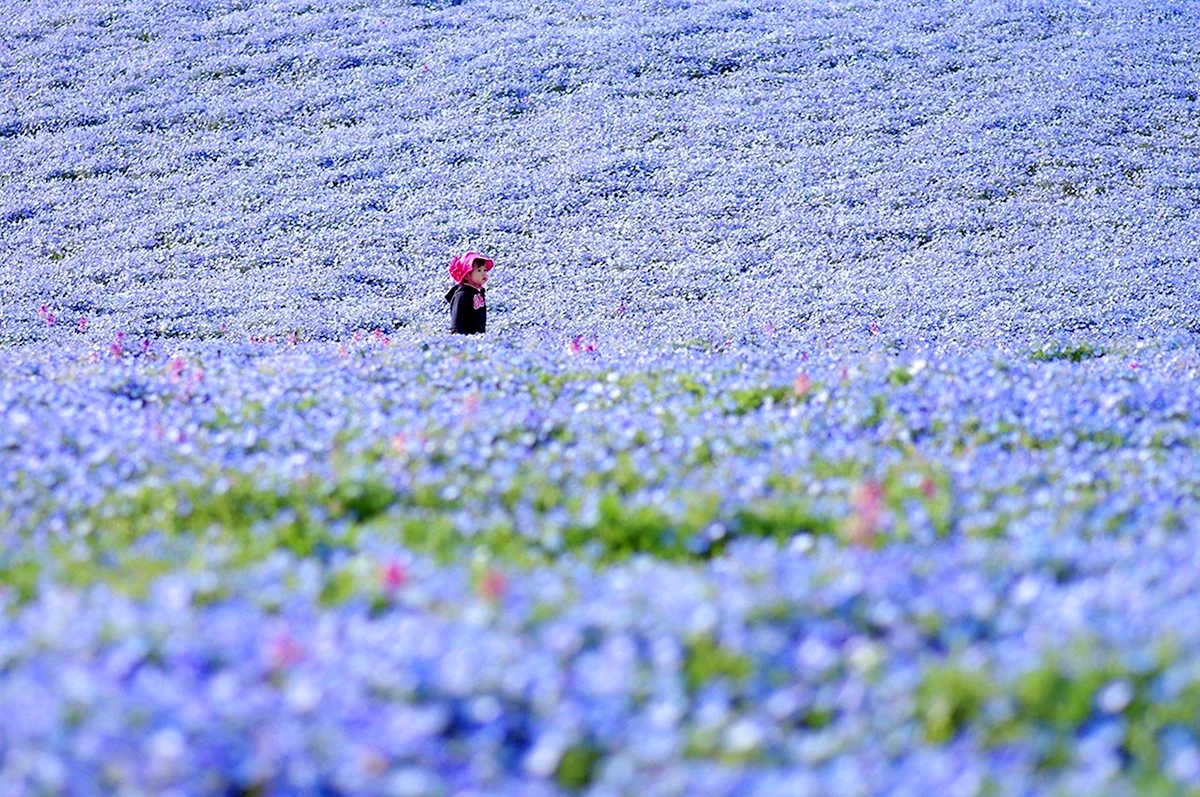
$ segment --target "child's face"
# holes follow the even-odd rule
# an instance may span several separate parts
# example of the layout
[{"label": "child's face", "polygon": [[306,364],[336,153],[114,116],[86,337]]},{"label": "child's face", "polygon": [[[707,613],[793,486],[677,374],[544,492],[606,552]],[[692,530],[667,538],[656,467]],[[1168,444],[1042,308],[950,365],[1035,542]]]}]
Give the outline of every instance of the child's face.
[{"label": "child's face", "polygon": [[475,260],[472,269],[468,274],[466,278],[470,283],[477,287],[482,287],[488,279],[486,265],[484,261],[480,260]]}]

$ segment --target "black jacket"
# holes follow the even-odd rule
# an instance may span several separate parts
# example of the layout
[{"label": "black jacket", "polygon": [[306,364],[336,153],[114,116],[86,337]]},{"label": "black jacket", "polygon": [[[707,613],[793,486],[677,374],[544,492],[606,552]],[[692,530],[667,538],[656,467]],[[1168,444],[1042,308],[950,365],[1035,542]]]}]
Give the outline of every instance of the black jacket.
[{"label": "black jacket", "polygon": [[486,327],[486,317],[487,313],[485,295],[485,291],[466,283],[454,285],[446,295],[446,301],[450,304],[451,320],[451,332],[465,334],[485,333]]}]

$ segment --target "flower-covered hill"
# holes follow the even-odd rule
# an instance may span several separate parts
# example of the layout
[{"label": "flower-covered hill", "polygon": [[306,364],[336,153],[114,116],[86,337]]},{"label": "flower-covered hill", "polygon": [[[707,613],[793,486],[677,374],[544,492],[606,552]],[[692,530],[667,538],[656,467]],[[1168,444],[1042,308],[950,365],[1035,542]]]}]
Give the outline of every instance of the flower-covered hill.
[{"label": "flower-covered hill", "polygon": [[[869,795],[1190,794],[1200,793],[1200,467],[1200,342],[1197,338],[1197,3],[1185,2],[905,2],[390,0],[18,0],[0,25],[0,794],[571,794]],[[445,335],[448,257],[469,247],[495,256],[486,337]]]},{"label": "flower-covered hill", "polygon": [[487,247],[501,265],[494,289],[495,323],[590,332],[618,323],[651,330],[669,320],[691,338],[764,323],[843,331],[875,324],[929,337],[992,340],[1060,333],[1133,336],[1196,328],[1197,183],[1196,5],[1192,3],[1046,2],[779,3],[762,0],[553,3],[198,0],[178,3],[18,2],[6,19],[0,52],[0,244],[5,265],[0,311],[6,341],[37,338],[34,308],[51,299],[68,315],[88,315],[95,329],[196,337],[227,327],[240,333],[336,336],[348,328],[440,328],[438,301],[449,253],[464,246]]}]

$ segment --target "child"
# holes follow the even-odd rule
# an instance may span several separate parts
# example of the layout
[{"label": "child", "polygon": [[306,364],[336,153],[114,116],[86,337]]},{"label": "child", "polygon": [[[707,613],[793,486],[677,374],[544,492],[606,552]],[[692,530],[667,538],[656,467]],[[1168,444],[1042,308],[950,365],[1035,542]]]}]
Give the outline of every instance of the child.
[{"label": "child", "polygon": [[474,251],[470,251],[453,260],[450,266],[450,275],[456,283],[446,295],[446,301],[450,304],[451,314],[451,332],[459,334],[484,333],[486,328],[486,304],[484,285],[488,278],[487,274],[493,267],[493,261]]}]

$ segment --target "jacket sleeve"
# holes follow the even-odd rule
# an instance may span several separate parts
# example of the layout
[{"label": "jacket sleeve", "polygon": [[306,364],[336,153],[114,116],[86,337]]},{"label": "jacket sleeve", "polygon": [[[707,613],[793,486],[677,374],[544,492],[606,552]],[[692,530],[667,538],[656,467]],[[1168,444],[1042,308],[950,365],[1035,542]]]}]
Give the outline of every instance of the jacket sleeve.
[{"label": "jacket sleeve", "polygon": [[472,309],[467,291],[458,289],[450,299],[451,309],[451,333],[463,333],[470,324]]}]

